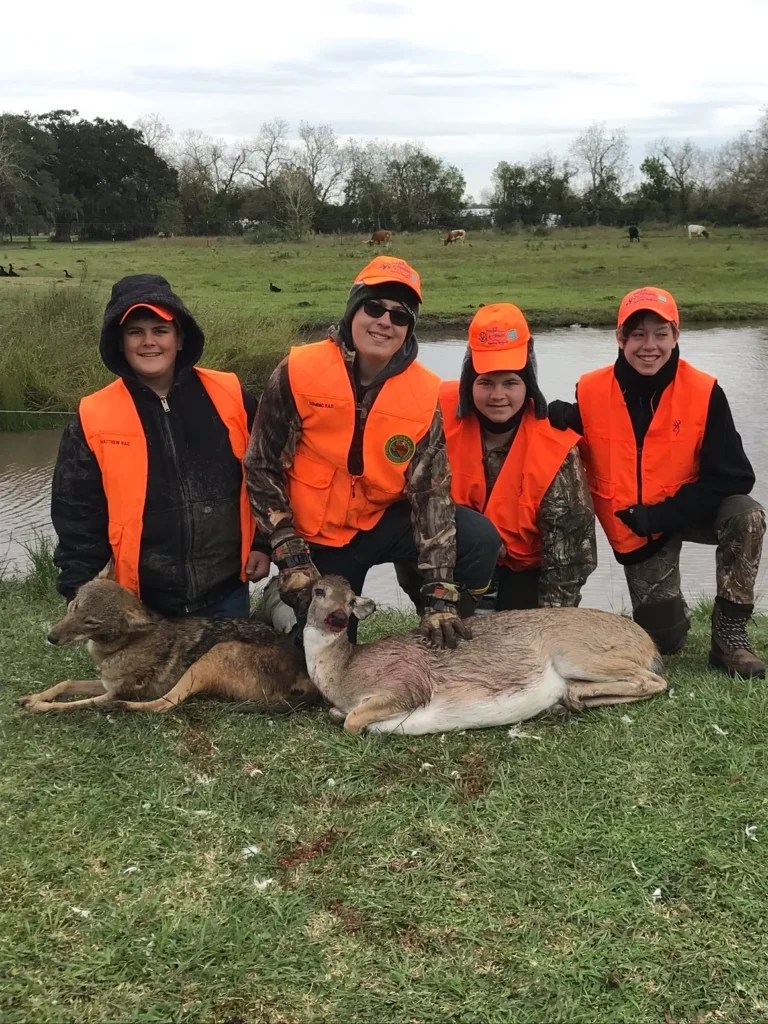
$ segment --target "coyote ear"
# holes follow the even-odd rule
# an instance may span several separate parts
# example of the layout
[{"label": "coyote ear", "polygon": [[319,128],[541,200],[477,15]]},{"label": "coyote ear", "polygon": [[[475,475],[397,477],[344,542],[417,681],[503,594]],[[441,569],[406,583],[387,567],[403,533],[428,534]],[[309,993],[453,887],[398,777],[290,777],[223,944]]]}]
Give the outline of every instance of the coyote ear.
[{"label": "coyote ear", "polygon": [[363,620],[368,617],[376,610],[376,603],[371,599],[355,596],[352,601],[352,610],[354,614],[359,620]]},{"label": "coyote ear", "polygon": [[115,565],[114,558],[110,558],[109,562],[105,566],[97,575],[96,579],[107,579],[115,581],[116,580],[115,571]]},{"label": "coyote ear", "polygon": [[152,618],[143,606],[127,609],[124,614],[127,628],[129,632],[140,632],[149,628],[154,624]]}]

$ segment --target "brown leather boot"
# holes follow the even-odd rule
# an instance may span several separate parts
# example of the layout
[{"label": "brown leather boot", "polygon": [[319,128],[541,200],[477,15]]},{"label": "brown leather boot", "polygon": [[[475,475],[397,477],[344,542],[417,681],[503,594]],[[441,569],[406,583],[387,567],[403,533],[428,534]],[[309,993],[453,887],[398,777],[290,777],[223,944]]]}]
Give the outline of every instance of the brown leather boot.
[{"label": "brown leather boot", "polygon": [[730,677],[755,678],[765,678],[766,665],[756,656],[747,632],[747,623],[753,611],[753,605],[739,605],[718,597],[715,604],[712,620],[711,650],[709,657],[709,666],[725,671]]}]

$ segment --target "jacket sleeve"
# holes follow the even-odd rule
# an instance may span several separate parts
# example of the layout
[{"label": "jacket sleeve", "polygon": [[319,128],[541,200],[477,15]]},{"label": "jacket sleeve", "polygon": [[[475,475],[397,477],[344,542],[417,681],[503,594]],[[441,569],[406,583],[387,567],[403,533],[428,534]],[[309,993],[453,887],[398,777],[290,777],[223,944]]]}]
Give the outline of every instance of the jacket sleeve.
[{"label": "jacket sleeve", "polygon": [[246,480],[250,501],[260,535],[273,546],[295,532],[292,512],[287,492],[286,470],[291,464],[301,430],[301,423],[290,386],[287,363],[285,358],[273,372],[258,405],[249,444],[244,461]]},{"label": "jacket sleeve", "polygon": [[112,555],[108,534],[108,515],[107,504],[99,465],[85,438],[79,416],[75,416],[63,431],[52,484],[51,517],[58,541],[54,554],[54,562],[59,570],[56,590],[69,601],[73,598],[78,588],[95,577],[105,567]]},{"label": "jacket sleeve", "polygon": [[699,477],[696,481],[682,485],[675,494],[661,502],[648,507],[652,533],[676,533],[688,527],[705,525],[712,522],[722,501],[731,495],[750,494],[755,482],[754,470],[744,451],[741,438],[735,427],[728,401],[721,387],[715,383],[711,396],[700,455]]},{"label": "jacket sleeve", "polygon": [[247,425],[249,432],[252,431],[258,404],[258,398],[241,385],[242,399],[247,418]]},{"label": "jacket sleeve", "polygon": [[589,575],[596,569],[597,561],[594,509],[582,460],[577,448],[573,448],[568,454],[541,502],[538,521],[541,538],[541,569],[538,598],[540,607],[579,606],[581,591]]},{"label": "jacket sleeve", "polygon": [[419,442],[406,472],[406,495],[410,502],[414,539],[419,555],[418,567],[428,581],[452,581],[456,557],[455,507],[451,497],[451,474],[448,460],[439,404],[428,432]]}]

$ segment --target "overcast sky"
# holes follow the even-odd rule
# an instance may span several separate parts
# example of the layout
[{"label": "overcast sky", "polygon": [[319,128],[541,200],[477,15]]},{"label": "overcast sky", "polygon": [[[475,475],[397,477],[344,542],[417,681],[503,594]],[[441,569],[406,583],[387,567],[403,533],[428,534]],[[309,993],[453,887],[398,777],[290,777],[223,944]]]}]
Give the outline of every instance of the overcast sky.
[{"label": "overcast sky", "polygon": [[669,0],[628,3],[617,0],[524,0],[472,0],[463,4],[430,0],[342,2],[338,0],[238,0],[177,3],[143,0],[112,6],[101,0],[80,0],[75,4],[40,0],[3,6],[0,52],[0,110],[41,112],[53,108],[77,108],[84,117],[120,118],[128,122],[157,110],[177,133],[193,127],[231,140],[255,133],[263,121],[279,115],[296,127],[299,120],[331,124],[340,137],[421,139],[433,152],[464,169],[470,191],[478,195],[499,159],[519,160],[548,149],[563,155],[575,134],[595,119],[628,129],[635,164],[644,158],[649,141],[660,135],[692,138],[708,147],[752,126],[768,98],[768,0],[737,0],[715,5]]}]

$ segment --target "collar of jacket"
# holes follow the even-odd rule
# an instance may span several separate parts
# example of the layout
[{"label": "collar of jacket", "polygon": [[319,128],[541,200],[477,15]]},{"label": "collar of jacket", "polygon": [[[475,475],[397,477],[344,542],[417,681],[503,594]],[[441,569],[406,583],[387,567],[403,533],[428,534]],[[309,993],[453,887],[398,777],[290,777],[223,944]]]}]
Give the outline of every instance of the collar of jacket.
[{"label": "collar of jacket", "polygon": [[675,345],[668,361],[656,374],[649,376],[641,374],[630,365],[621,349],[614,365],[614,375],[627,402],[634,398],[650,399],[660,395],[674,379],[676,374],[680,356],[679,345]]}]

